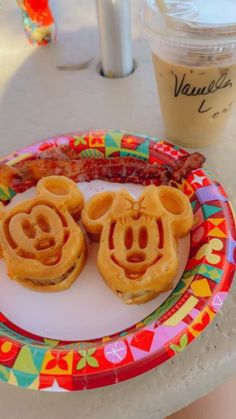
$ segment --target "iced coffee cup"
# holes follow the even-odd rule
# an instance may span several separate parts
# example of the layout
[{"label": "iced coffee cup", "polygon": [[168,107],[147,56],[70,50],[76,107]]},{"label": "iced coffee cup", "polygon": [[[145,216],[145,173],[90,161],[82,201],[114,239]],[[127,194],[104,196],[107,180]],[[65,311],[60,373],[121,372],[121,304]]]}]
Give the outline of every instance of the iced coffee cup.
[{"label": "iced coffee cup", "polygon": [[142,22],[145,35],[150,41],[154,67],[166,137],[177,144],[189,147],[202,147],[213,144],[223,137],[223,131],[231,113],[236,96],[236,0],[187,0],[183,2],[166,2],[169,11],[165,13],[160,11],[155,0],[146,0]]}]

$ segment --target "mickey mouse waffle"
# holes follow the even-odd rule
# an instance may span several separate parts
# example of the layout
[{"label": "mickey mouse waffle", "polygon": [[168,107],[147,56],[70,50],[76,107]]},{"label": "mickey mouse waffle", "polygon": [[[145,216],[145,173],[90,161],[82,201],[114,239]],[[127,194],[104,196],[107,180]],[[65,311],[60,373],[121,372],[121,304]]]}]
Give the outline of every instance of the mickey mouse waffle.
[{"label": "mickey mouse waffle", "polygon": [[182,237],[190,231],[193,221],[193,214],[188,198],[179,190],[173,187],[165,186],[147,186],[137,201],[124,189],[117,192],[104,192],[93,197],[86,203],[82,213],[82,221],[87,231],[94,240],[101,238],[97,261],[100,272],[109,287],[127,304],[134,304],[143,303],[152,299],[159,294],[167,291],[172,288],[174,279],[178,268],[178,246],[177,239]]},{"label": "mickey mouse waffle", "polygon": [[86,246],[83,234],[80,228],[74,220],[71,214],[76,213],[77,219],[84,204],[84,199],[82,194],[78,189],[73,181],[63,176],[50,176],[42,179],[38,182],[36,190],[37,194],[36,198],[21,203],[9,211],[1,211],[0,230],[0,239],[1,249],[8,268],[8,275],[25,287],[40,291],[59,291],[69,288],[78,276],[82,269],[86,258]]}]

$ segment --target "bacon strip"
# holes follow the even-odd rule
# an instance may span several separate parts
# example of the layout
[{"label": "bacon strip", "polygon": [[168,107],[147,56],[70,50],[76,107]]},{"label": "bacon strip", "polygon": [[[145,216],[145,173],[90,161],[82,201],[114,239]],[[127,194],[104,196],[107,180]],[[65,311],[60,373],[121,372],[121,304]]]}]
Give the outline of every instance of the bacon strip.
[{"label": "bacon strip", "polygon": [[123,158],[112,158],[92,158],[76,160],[65,160],[39,159],[31,161],[26,161],[18,163],[15,167],[21,175],[23,180],[36,182],[44,176],[55,175],[63,175],[68,177],[77,182],[88,182],[94,179],[108,180],[112,180],[116,179],[118,182],[125,183],[129,182],[140,183],[147,179],[154,178],[158,184],[167,184],[170,178],[169,171],[167,167],[155,164],[151,165],[143,161],[131,157]]},{"label": "bacon strip", "polygon": [[[42,177],[52,175],[63,175],[68,177],[77,182],[88,182],[94,179],[107,180],[107,181],[125,183],[152,184],[159,185],[168,184],[171,179],[178,181],[187,177],[192,170],[201,167],[206,159],[199,153],[195,153],[183,158],[177,162],[175,168],[169,166],[156,163],[151,164],[145,161],[130,157],[96,158],[74,159],[70,159],[66,155],[64,159],[61,154],[59,159],[55,155],[48,158],[40,158],[41,156],[33,160],[24,161],[20,162],[13,167],[5,165],[0,165],[0,181],[4,184],[10,186],[15,192],[21,192],[36,184]],[[48,155],[45,152],[44,157]]]},{"label": "bacon strip", "polygon": [[184,178],[186,178],[191,171],[200,168],[204,163],[206,159],[205,158],[201,153],[194,153],[187,155],[189,156],[184,157],[178,161],[177,166],[177,168],[173,171],[172,176],[173,180],[179,181]]}]

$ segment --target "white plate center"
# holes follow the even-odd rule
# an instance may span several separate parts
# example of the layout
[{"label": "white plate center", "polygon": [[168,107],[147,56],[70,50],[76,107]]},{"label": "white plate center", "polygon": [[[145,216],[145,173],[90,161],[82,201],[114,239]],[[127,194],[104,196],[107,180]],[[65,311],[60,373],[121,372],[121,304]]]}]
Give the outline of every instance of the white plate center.
[{"label": "white plate center", "polygon": [[[4,260],[0,259],[0,310],[10,321],[25,330],[47,338],[65,340],[89,340],[113,334],[123,330],[135,324],[150,314],[166,300],[171,291],[160,295],[151,301],[140,305],[126,305],[107,287],[97,269],[96,260],[98,244],[88,244],[88,257],[83,271],[69,290],[56,293],[41,293],[29,290],[8,278]],[[140,185],[127,184],[123,185],[101,181],[94,181],[78,184],[86,199],[101,191],[108,190],[117,190],[124,186],[135,197],[139,196],[144,187]],[[189,235],[179,241],[179,249],[180,265],[174,284],[178,283],[185,268],[189,252],[190,241]],[[35,189],[33,188],[23,194],[19,194],[13,199],[8,208],[21,201],[35,196]]]}]

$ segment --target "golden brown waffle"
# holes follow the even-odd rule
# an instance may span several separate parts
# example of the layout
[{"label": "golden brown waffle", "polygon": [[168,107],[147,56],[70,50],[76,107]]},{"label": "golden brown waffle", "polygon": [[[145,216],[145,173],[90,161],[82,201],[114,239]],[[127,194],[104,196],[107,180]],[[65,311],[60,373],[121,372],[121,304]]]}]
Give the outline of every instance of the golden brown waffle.
[{"label": "golden brown waffle", "polygon": [[193,221],[193,214],[188,198],[179,190],[173,187],[165,186],[147,186],[137,201],[124,189],[117,192],[104,192],[93,197],[86,203],[82,213],[82,221],[88,233],[95,239],[100,238],[100,244],[97,261],[98,267],[108,286],[127,304],[142,303],[150,300],[159,294],[167,291],[172,288],[174,279],[178,268],[178,249],[177,238],[183,237],[190,231]]},{"label": "golden brown waffle", "polygon": [[75,211],[79,214],[84,204],[83,196],[76,186],[74,182],[64,177],[51,176],[43,178],[37,185],[37,197],[19,204],[9,211],[2,212],[2,218],[0,222],[0,240],[3,256],[7,264],[8,273],[10,277],[26,287],[39,291],[60,291],[70,287],[78,276],[83,267],[86,257],[86,246],[83,234],[80,228],[75,222],[71,215]]},{"label": "golden brown waffle", "polygon": [[64,176],[48,176],[40,180],[37,184],[37,194],[54,202],[59,204],[61,208],[64,208],[64,210],[68,210],[74,219],[79,219],[81,214],[82,209],[84,206],[84,198],[82,193],[76,186],[75,182]]}]

